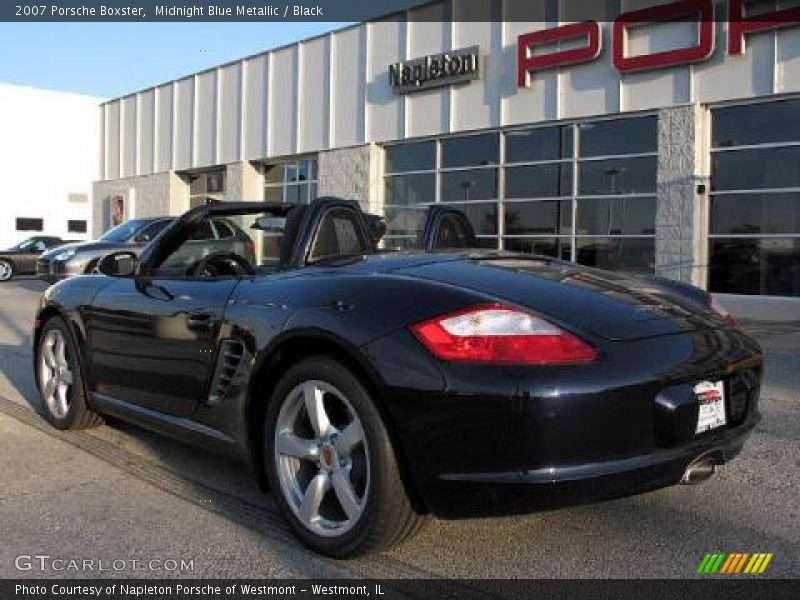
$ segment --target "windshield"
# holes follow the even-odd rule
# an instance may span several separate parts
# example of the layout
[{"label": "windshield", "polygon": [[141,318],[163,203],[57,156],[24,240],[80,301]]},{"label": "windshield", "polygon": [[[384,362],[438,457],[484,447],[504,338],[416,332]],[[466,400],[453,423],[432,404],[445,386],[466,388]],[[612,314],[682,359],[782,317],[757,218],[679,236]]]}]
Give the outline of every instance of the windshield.
[{"label": "windshield", "polygon": [[15,251],[16,250],[23,251],[31,249],[36,242],[36,239],[27,239],[9,248],[9,250]]},{"label": "windshield", "polygon": [[103,235],[100,239],[104,241],[115,242],[123,242],[127,240],[135,234],[140,229],[151,221],[143,219],[134,219],[125,222],[110,230]]}]

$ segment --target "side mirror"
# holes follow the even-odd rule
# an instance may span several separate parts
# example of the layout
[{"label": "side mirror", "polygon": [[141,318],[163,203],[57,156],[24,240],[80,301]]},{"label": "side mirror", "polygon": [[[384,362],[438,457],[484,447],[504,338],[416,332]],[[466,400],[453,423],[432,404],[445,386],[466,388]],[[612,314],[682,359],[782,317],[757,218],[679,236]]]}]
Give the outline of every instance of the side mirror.
[{"label": "side mirror", "polygon": [[101,274],[112,277],[126,278],[135,276],[139,261],[138,257],[135,253],[127,251],[123,251],[106,255],[97,263],[97,269]]}]

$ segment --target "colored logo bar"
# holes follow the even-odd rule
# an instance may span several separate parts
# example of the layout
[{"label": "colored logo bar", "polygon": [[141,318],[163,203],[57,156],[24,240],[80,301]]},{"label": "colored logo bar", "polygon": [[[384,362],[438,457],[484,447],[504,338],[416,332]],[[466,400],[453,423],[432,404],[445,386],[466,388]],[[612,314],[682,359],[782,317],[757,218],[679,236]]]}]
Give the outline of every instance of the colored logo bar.
[{"label": "colored logo bar", "polygon": [[773,556],[772,553],[743,553],[706,553],[695,573],[704,574],[760,574],[764,573]]}]

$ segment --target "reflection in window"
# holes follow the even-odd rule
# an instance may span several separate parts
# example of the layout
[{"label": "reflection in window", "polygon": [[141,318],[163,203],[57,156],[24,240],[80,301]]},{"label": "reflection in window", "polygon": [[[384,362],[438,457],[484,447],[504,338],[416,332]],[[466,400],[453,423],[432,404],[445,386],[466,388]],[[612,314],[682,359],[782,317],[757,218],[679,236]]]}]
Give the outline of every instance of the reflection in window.
[{"label": "reflection in window", "polygon": [[592,198],[583,199],[578,203],[577,220],[577,231],[579,235],[654,235],[656,204],[656,197],[636,198]]},{"label": "reflection in window", "polygon": [[317,197],[317,159],[287,160],[263,165],[265,182],[264,197],[266,202],[271,202],[297,204],[308,204]]},{"label": "reflection in window", "polygon": [[389,206],[394,205],[400,206],[405,205],[412,205],[436,202],[436,177],[434,173],[429,174],[422,174],[400,175],[387,177],[385,181],[385,190],[384,203]]},{"label": "reflection in window", "polygon": [[517,252],[522,252],[530,254],[541,255],[568,261],[571,260],[571,243],[569,238],[561,238],[554,237],[550,238],[518,238],[508,239],[505,245],[507,250]]},{"label": "reflection in window", "polygon": [[505,134],[505,164],[514,163],[548,161],[571,158],[573,153],[572,144],[572,128],[568,126],[549,127],[510,131]]},{"label": "reflection in window", "polygon": [[579,191],[581,195],[608,195],[646,193],[654,193],[656,188],[657,157],[651,157],[590,161],[581,162],[579,168]]},{"label": "reflection in window", "polygon": [[486,235],[494,236],[498,233],[498,220],[497,203],[474,203],[472,204],[453,204],[452,206],[462,211],[466,216],[470,222],[477,236]]},{"label": "reflection in window", "polygon": [[505,235],[526,235],[559,234],[569,235],[571,231],[572,215],[572,202],[568,200],[561,201],[543,201],[520,203],[506,203],[505,208]]},{"label": "reflection in window", "polygon": [[210,171],[193,173],[188,175],[189,189],[189,201],[190,209],[214,202],[219,202],[224,201],[226,188],[226,173],[224,169],[215,169]]},{"label": "reflection in window", "polygon": [[495,165],[499,163],[499,149],[500,137],[497,132],[477,135],[459,136],[442,140],[441,144],[442,154],[442,168]]},{"label": "reflection in window", "polygon": [[583,123],[579,125],[580,153],[582,157],[609,156],[625,155],[657,152],[658,148],[657,126],[657,116],[647,116],[643,117],[609,120]]},{"label": "reflection in window", "polygon": [[800,181],[800,99],[788,99],[777,101],[719,108],[712,112],[712,186],[709,243],[709,287],[711,291],[733,293],[800,296],[800,195],[797,191]]},{"label": "reflection in window", "polygon": [[432,140],[428,141],[387,146],[385,152],[385,163],[384,170],[385,174],[415,171],[435,170],[436,166],[436,142]]},{"label": "reflection in window", "polygon": [[505,168],[505,174],[506,198],[528,198],[563,197],[572,195],[572,163],[551,163],[539,165]]},{"label": "reflection in window", "polygon": [[463,170],[443,172],[441,180],[442,185],[441,194],[441,201],[449,202],[496,199],[498,194],[497,169],[473,169],[471,170]]},{"label": "reflection in window", "polygon": [[592,237],[590,238],[578,238],[576,251],[577,255],[577,261],[581,264],[608,270],[620,270],[640,274],[653,274],[655,264],[655,238],[618,238],[608,237],[604,238]]}]

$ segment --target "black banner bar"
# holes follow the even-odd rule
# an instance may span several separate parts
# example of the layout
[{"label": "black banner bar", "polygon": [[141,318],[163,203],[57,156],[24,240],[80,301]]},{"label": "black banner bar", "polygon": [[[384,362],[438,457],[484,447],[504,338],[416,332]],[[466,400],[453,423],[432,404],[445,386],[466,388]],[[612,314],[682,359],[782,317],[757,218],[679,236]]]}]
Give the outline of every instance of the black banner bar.
[{"label": "black banner bar", "polygon": [[448,599],[459,600],[508,598],[518,600],[546,600],[562,598],[577,598],[606,600],[708,600],[718,598],[729,600],[789,600],[797,597],[797,580],[763,580],[759,576],[747,577],[728,576],[693,580],[349,580],[127,580],[120,579],[96,580],[0,580],[0,598],[8,600],[232,600],[257,598],[267,600],[327,598],[366,598],[385,600],[424,598],[428,600]]},{"label": "black banner bar", "polygon": [[[575,0],[563,5],[557,0],[381,0],[374,2],[363,0],[4,0],[0,5],[0,22],[169,22],[215,21],[220,22],[358,22],[386,18],[400,18],[412,21],[446,22],[450,21],[471,22],[497,21],[514,22],[575,22],[585,20],[604,22],[615,20],[624,10],[619,0]],[[725,21],[733,14],[745,20],[775,23],[800,21],[800,3],[777,10],[755,0],[663,0],[663,5],[673,5],[684,12],[697,13],[683,19],[697,21],[705,3],[713,7],[715,21]]]}]

